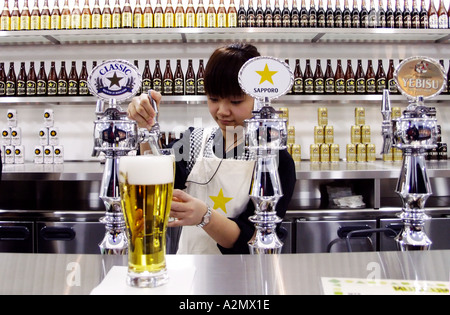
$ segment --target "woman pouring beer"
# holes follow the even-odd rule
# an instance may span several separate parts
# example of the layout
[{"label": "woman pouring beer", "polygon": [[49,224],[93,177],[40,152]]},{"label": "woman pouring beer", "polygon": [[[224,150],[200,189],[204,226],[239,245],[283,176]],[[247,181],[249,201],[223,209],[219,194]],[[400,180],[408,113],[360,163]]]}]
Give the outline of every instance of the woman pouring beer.
[{"label": "woman pouring beer", "polygon": [[[254,99],[242,91],[238,82],[238,73],[245,62],[260,55],[255,46],[248,44],[238,43],[216,49],[210,57],[205,70],[205,89],[209,111],[218,126],[211,129],[201,128],[189,128],[178,141],[170,144],[176,155],[176,169],[175,188],[170,216],[177,219],[169,223],[169,227],[183,226],[177,254],[240,254],[249,253],[248,242],[255,236],[255,228],[248,218],[254,214],[254,203],[248,198],[255,161],[244,147],[244,121],[253,117]],[[283,219],[293,193],[296,179],[293,160],[287,151],[283,149],[279,155],[279,172],[283,194],[276,207],[277,215]],[[137,121],[140,127],[151,128],[154,122],[155,113],[146,94],[133,99],[128,108],[129,117]],[[162,96],[153,90],[151,96],[159,106]],[[142,144],[141,150],[149,149],[148,144]]]}]

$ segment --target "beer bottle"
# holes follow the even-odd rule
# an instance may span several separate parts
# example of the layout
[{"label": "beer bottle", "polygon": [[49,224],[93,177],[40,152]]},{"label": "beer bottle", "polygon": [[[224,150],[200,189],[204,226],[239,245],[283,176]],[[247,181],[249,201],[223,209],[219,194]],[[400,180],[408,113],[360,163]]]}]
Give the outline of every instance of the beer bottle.
[{"label": "beer bottle", "polygon": [[280,7],[279,0],[276,0],[274,9],[272,18],[273,20],[273,26],[276,27],[281,27],[282,25],[282,13]]},{"label": "beer bottle", "polygon": [[319,7],[317,11],[317,27],[324,28],[326,27],[326,15],[323,3],[323,0],[319,0]]},{"label": "beer bottle", "polygon": [[95,29],[101,29],[102,27],[102,14],[99,3],[99,0],[95,0],[94,6],[92,12],[92,28]]},{"label": "beer bottle", "polygon": [[334,27],[337,28],[342,28],[343,26],[343,13],[341,9],[341,0],[339,0],[339,6],[336,2],[336,7],[334,11]]},{"label": "beer bottle", "polygon": [[344,94],[345,92],[345,78],[342,66],[341,60],[339,58],[337,61],[337,66],[335,74],[335,90],[336,94]]},{"label": "beer bottle", "polygon": [[314,93],[319,94],[324,94],[325,90],[324,85],[324,77],[323,72],[321,66],[321,61],[322,60],[318,59],[316,61],[316,67],[314,75]]},{"label": "beer bottle", "polygon": [[76,68],[76,61],[72,61],[71,69],[69,74],[68,81],[68,95],[73,96],[78,95],[79,84],[79,80],[78,75]]},{"label": "beer bottle", "polygon": [[16,94],[16,76],[14,66],[14,62],[10,62],[10,65],[8,73],[6,79],[6,96],[15,96]]},{"label": "beer bottle", "polygon": [[[439,0],[438,19],[438,25],[440,29],[445,29],[449,28],[448,18],[446,9],[443,1],[441,0]],[[450,12],[450,8],[449,6],[449,10]]]},{"label": "beer bottle", "polygon": [[357,0],[353,0],[352,20],[352,28],[359,28],[360,26],[360,12],[358,8],[358,4]]},{"label": "beer bottle", "polygon": [[25,69],[25,62],[21,62],[21,64],[18,76],[17,77],[16,86],[17,84],[17,92],[16,90],[17,96],[25,96],[26,94],[26,87],[27,77]]},{"label": "beer bottle", "polygon": [[[286,95],[290,95],[293,94],[293,86],[291,86],[291,88],[286,94]],[[289,63],[289,59],[285,59],[285,62],[288,66],[290,69]]]},{"label": "beer bottle", "polygon": [[293,0],[292,8],[291,13],[291,27],[292,27],[296,28],[300,26],[300,13],[298,9],[297,2],[297,0]]},{"label": "beer bottle", "polygon": [[428,12],[429,28],[433,29],[437,29],[439,26],[438,12],[437,11],[434,5],[434,1],[430,1],[430,6]]},{"label": "beer bottle", "polygon": [[122,15],[120,3],[120,0],[116,0],[114,7],[112,11],[112,28],[121,28],[122,26]]},{"label": "beer bottle", "polygon": [[419,14],[420,18],[420,28],[423,29],[427,29],[429,28],[428,11],[425,4],[425,0],[421,0],[421,10]]},{"label": "beer bottle", "polygon": [[152,77],[149,64],[149,60],[145,60],[144,70],[142,76],[142,93],[148,93],[148,92],[152,87]]},{"label": "beer bottle", "polygon": [[395,73],[394,63],[392,59],[390,59],[389,62],[389,67],[387,75],[387,81],[389,92],[392,94],[397,94],[398,92],[397,86],[394,77],[394,71]]},{"label": "beer bottle", "polygon": [[223,0],[220,0],[218,10],[217,8],[216,27],[222,28],[227,27],[227,15],[225,5]]},{"label": "beer bottle", "polygon": [[153,11],[151,4],[151,0],[147,0],[143,11],[142,18],[142,27],[147,28],[152,28],[153,26],[153,20],[154,16]]},{"label": "beer bottle", "polygon": [[380,28],[385,28],[386,26],[386,12],[384,8],[384,5],[383,0],[379,0],[379,4],[377,14],[377,27]]},{"label": "beer bottle", "polygon": [[[91,70],[95,68],[96,68],[97,64],[97,61],[93,60],[95,61],[92,61],[92,66]],[[88,87],[89,95],[93,95],[89,89]]]},{"label": "beer bottle", "polygon": [[163,78],[163,95],[172,95],[174,90],[173,87],[174,79],[173,74],[171,68],[170,60],[166,60],[166,66]]},{"label": "beer bottle", "polygon": [[344,9],[342,14],[343,18],[343,27],[346,28],[351,28],[352,26],[352,16],[351,12],[349,8],[348,0],[344,0]]},{"label": "beer bottle", "polygon": [[4,6],[2,12],[0,16],[0,30],[5,31],[9,31],[11,28],[11,15],[9,9],[8,0],[5,0],[4,2]]},{"label": "beer bottle", "polygon": [[59,8],[59,0],[55,0],[53,8],[51,14],[51,29],[58,30],[56,29],[61,29],[61,14]]},{"label": "beer bottle", "polygon": [[35,96],[37,93],[37,80],[35,68],[34,63],[32,60],[30,63],[30,67],[28,72],[26,84],[26,95],[29,96]]},{"label": "beer bottle", "polygon": [[209,2],[206,15],[206,27],[211,28],[217,27],[217,20],[216,11],[214,5],[214,0],[209,0]]},{"label": "beer bottle", "polygon": [[155,63],[155,69],[153,75],[152,85],[154,90],[160,93],[162,93],[162,73],[160,67],[160,60],[156,60]]},{"label": "beer bottle", "polygon": [[399,0],[395,0],[395,4],[394,21],[394,27],[397,28],[403,28],[403,14],[400,6],[400,2]]},{"label": "beer bottle", "polygon": [[89,0],[84,0],[84,5],[81,16],[81,28],[84,29],[91,29],[92,27],[92,14],[90,10],[89,4]]},{"label": "beer bottle", "polygon": [[105,0],[105,3],[103,7],[102,14],[102,28],[104,28],[108,29],[112,28],[112,14],[109,2],[109,0]]},{"label": "beer bottle", "polygon": [[447,93],[450,94],[450,59],[449,61],[449,66],[447,74]]},{"label": "beer bottle", "polygon": [[368,14],[368,27],[371,28],[376,28],[377,26],[377,13],[375,9],[375,7],[374,0],[370,0],[370,6]]},{"label": "beer bottle", "polygon": [[267,27],[273,27],[273,12],[271,6],[270,0],[266,0],[266,7],[264,13],[264,26]]},{"label": "beer bottle", "polygon": [[61,66],[57,81],[57,94],[60,95],[67,95],[68,91],[68,80],[67,73],[65,65],[65,61],[61,61]]},{"label": "beer bottle", "polygon": [[47,87],[47,92],[48,96],[56,96],[58,91],[57,84],[58,86],[58,79],[55,66],[55,61],[52,61],[51,64],[50,71],[48,76]]},{"label": "beer bottle", "polygon": [[[134,66],[137,68],[135,69],[140,69],[139,66],[139,62],[136,58],[134,61]],[[140,94],[142,93],[142,76],[141,79],[141,86],[139,88],[137,93]]]},{"label": "beer bottle", "polygon": [[378,61],[378,67],[376,75],[376,91],[378,94],[382,94],[384,89],[386,89],[386,75],[383,68],[382,60],[380,58]]},{"label": "beer bottle", "polygon": [[206,11],[204,7],[203,0],[199,0],[196,13],[196,27],[206,27]]},{"label": "beer bottle", "polygon": [[175,10],[175,27],[181,28],[179,27],[185,27],[185,13],[184,8],[182,2],[182,0],[178,0],[176,9]]},{"label": "beer bottle", "polygon": [[194,72],[192,59],[189,59],[188,62],[188,67],[186,72],[185,83],[185,94],[188,95],[195,95],[195,72]]},{"label": "beer bottle", "polygon": [[24,4],[21,11],[20,18],[20,30],[30,30],[31,26],[31,17],[28,5],[28,0],[24,0]]},{"label": "beer bottle", "polygon": [[367,9],[367,0],[363,0],[362,3],[362,5],[360,13],[360,27],[363,28],[368,28],[369,26],[369,12]]},{"label": "beer bottle", "polygon": [[[6,94],[6,74],[4,66],[4,62],[0,62],[0,97],[5,96]],[[6,1],[5,2],[6,4]]]},{"label": "beer bottle", "polygon": [[195,84],[196,94],[199,95],[203,95],[205,94],[204,81],[205,72],[204,71],[204,64],[203,59],[200,59],[199,61],[199,65],[198,70],[196,75]]},{"label": "beer bottle", "polygon": [[193,4],[193,0],[189,0],[186,11],[186,27],[190,27],[191,28],[196,26],[196,16],[195,9]]},{"label": "beer bottle", "polygon": [[253,5],[250,4],[250,0],[249,0],[247,12],[247,27],[255,27],[256,20],[255,11]]},{"label": "beer bottle", "polygon": [[372,60],[368,60],[368,66],[366,74],[366,90],[368,94],[375,94],[376,92],[376,78],[372,63]]},{"label": "beer bottle", "polygon": [[61,29],[66,29],[64,30],[71,29],[71,18],[68,0],[65,0],[64,3],[61,13]]},{"label": "beer bottle", "polygon": [[355,77],[356,83],[356,93],[359,94],[365,94],[366,92],[366,83],[364,71],[362,67],[362,63],[361,59],[358,59],[357,62],[358,64],[356,73]]},{"label": "beer bottle", "polygon": [[296,62],[294,70],[294,76],[293,93],[297,95],[299,94],[303,94],[303,76],[300,65],[300,60],[296,58]]},{"label": "beer bottle", "polygon": [[179,58],[177,61],[176,69],[173,76],[173,94],[176,95],[184,95],[185,90],[184,83],[184,76],[181,65],[181,61]]},{"label": "beer bottle", "polygon": [[307,94],[313,94],[314,92],[314,76],[311,67],[310,63],[310,59],[306,59],[306,63],[304,75],[304,81],[303,79],[304,87],[304,92]]},{"label": "beer bottle", "polygon": [[130,0],[125,0],[125,3],[122,12],[122,28],[132,28],[133,26],[133,12],[131,8]]},{"label": "beer bottle", "polygon": [[348,59],[347,62],[347,67],[345,75],[345,92],[348,94],[355,94],[356,90],[355,89],[355,77],[354,72],[352,68],[352,64],[350,59]]},{"label": "beer bottle", "polygon": [[141,5],[140,0],[136,0],[136,4],[133,13],[133,18],[132,16],[133,23],[133,27],[136,28],[142,28],[143,26],[143,13]]},{"label": "beer bottle", "polygon": [[227,27],[237,27],[237,12],[234,0],[230,0],[229,9],[228,7],[227,14]]},{"label": "beer bottle", "polygon": [[175,26],[174,11],[171,1],[172,0],[168,0],[165,8],[164,15],[164,27],[167,28],[172,28]]},{"label": "beer bottle", "polygon": [[395,26],[395,16],[394,12],[392,8],[391,0],[387,0],[386,20],[386,27],[389,28],[394,28]]},{"label": "beer bottle", "polygon": [[256,20],[255,21],[256,27],[264,27],[264,12],[262,6],[262,2],[263,1],[259,0],[257,2],[257,8],[255,14],[255,15]]},{"label": "beer bottle", "polygon": [[81,20],[82,22],[81,12],[79,2],[79,0],[75,0],[74,7],[73,5],[71,16],[71,28],[74,29],[81,29],[82,25]]},{"label": "beer bottle", "polygon": [[421,28],[420,27],[420,18],[418,6],[418,0],[413,0],[413,9],[411,13],[411,27],[415,29]]},{"label": "beer bottle", "polygon": [[244,5],[244,0],[240,0],[240,3],[238,12],[237,16],[238,20],[238,27],[246,27],[247,25],[247,18],[246,11]]},{"label": "beer bottle", "polygon": [[49,8],[48,4],[48,0],[44,0],[44,3],[43,8],[41,12],[40,19],[40,28],[43,30],[47,30],[51,28],[51,17]]},{"label": "beer bottle", "polygon": [[20,14],[18,0],[15,0],[14,3],[13,8],[11,12],[10,23],[10,29],[13,31],[20,30]]},{"label": "beer bottle", "polygon": [[88,73],[86,63],[86,61],[82,61],[82,65],[79,77],[79,95],[82,96],[88,96],[90,93],[88,86]]},{"label": "beer bottle", "polygon": [[325,16],[326,20],[326,27],[329,28],[334,28],[334,12],[332,7],[332,3],[331,0],[328,0],[327,4],[327,8]]},{"label": "beer bottle", "polygon": [[38,73],[37,82],[37,95],[39,96],[43,96],[47,94],[47,77],[45,69],[45,65],[44,61],[41,61],[40,64],[40,69]]},{"label": "beer bottle", "polygon": [[331,64],[331,60],[329,59],[327,59],[327,65],[325,75],[325,93],[328,94],[334,94],[335,92],[335,77]]},{"label": "beer bottle", "polygon": [[156,28],[160,28],[164,27],[164,12],[162,8],[161,1],[162,0],[157,0],[156,5],[154,11],[154,16],[153,14],[154,22],[154,27]]},{"label": "beer bottle", "polygon": [[409,4],[408,0],[404,0],[403,19],[403,28],[405,28],[410,29],[412,26],[412,19],[411,12],[409,8]]},{"label": "beer bottle", "polygon": [[284,0],[284,2],[282,14],[282,26],[285,27],[291,27],[291,13],[289,9],[288,2],[288,0]]},{"label": "beer bottle", "polygon": [[318,27],[317,26],[317,11],[315,6],[315,2],[314,0],[310,0],[309,20],[309,27],[312,28]]}]

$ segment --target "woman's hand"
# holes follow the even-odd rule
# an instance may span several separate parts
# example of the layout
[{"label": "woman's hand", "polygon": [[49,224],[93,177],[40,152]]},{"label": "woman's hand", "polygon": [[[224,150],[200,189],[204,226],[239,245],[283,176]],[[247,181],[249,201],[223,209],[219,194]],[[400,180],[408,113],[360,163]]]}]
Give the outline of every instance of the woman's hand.
[{"label": "woman's hand", "polygon": [[[156,115],[155,111],[152,106],[148,96],[145,92],[138,97],[134,97],[128,107],[128,117],[133,120],[134,120],[138,123],[138,127],[143,128],[151,129],[155,122],[154,119]],[[154,99],[156,103],[158,108],[162,97],[160,93],[152,90],[151,93],[152,98]]]},{"label": "woman's hand", "polygon": [[202,201],[198,199],[191,196],[182,190],[174,189],[170,217],[176,218],[176,220],[169,222],[168,226],[171,227],[192,225],[196,225],[202,223],[203,217],[207,211],[207,205]]}]

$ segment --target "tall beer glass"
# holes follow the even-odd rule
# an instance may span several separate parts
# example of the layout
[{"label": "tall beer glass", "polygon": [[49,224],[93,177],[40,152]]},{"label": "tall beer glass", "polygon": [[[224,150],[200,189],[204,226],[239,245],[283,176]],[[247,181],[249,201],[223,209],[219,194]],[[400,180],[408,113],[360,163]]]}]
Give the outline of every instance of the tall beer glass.
[{"label": "tall beer glass", "polygon": [[166,248],[166,231],[172,200],[174,177],[174,166],[175,160],[173,155],[144,155],[142,156],[125,156],[120,159],[119,166],[119,183],[122,206],[127,227],[129,247],[128,252],[128,265],[127,284],[134,287],[155,287],[165,284],[168,280],[165,258]]}]

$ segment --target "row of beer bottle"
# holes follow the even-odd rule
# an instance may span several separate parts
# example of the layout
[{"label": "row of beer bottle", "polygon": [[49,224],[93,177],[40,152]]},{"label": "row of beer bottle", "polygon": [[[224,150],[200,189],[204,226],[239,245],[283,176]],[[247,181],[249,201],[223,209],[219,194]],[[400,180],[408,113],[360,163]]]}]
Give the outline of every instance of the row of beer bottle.
[{"label": "row of beer bottle", "polygon": [[[393,94],[399,93],[394,78],[395,67],[393,58],[389,60],[386,72],[383,65],[383,60],[378,59],[378,65],[374,65],[372,60],[367,60],[367,69],[363,68],[361,59],[357,60],[356,72],[352,64],[352,60],[348,59],[345,72],[341,59],[337,59],[337,64],[334,71],[331,60],[327,58],[326,65],[323,72],[320,58],[316,60],[316,66],[313,72],[310,59],[306,59],[306,64],[303,72],[300,63],[300,59],[296,59],[294,69],[294,83],[290,94],[382,94],[384,89],[388,89]],[[450,86],[450,59],[449,61],[447,80]],[[449,93],[448,87],[443,93]],[[440,60],[443,67],[444,61]]]},{"label": "row of beer bottle", "polygon": [[[52,60],[48,76],[45,66],[45,62],[41,60],[39,69],[35,69],[35,63],[31,60],[28,71],[26,71],[25,62],[20,62],[20,69],[17,75],[15,69],[14,62],[10,62],[8,71],[6,71],[4,62],[0,62],[0,96],[74,96],[78,95],[87,97],[90,93],[87,82],[88,78],[88,73],[86,61],[82,61],[81,70],[78,72],[75,61],[72,61],[70,71],[66,66],[66,62],[62,61],[58,72],[56,62]],[[172,72],[171,61],[166,59],[166,65],[164,71],[161,71],[160,60],[155,60],[155,67],[153,72],[150,71],[149,60],[145,60],[144,66],[142,70],[142,82],[141,91],[145,93],[151,88],[165,95],[204,95],[204,63],[201,58],[196,72],[195,73],[191,58],[188,62],[188,66],[185,76],[181,64],[181,60],[177,60],[175,71]],[[136,67],[139,67],[137,59],[134,63]],[[93,61],[92,69],[96,66],[96,61]]]}]

